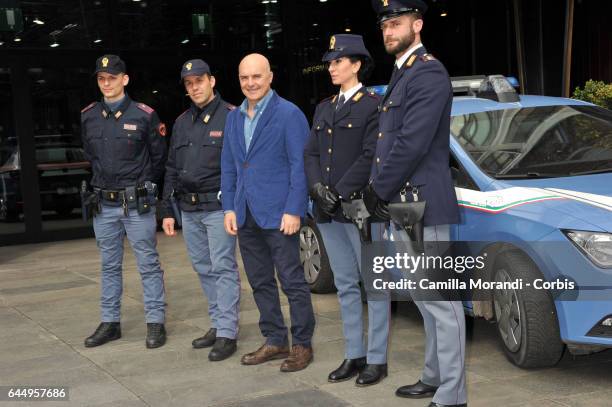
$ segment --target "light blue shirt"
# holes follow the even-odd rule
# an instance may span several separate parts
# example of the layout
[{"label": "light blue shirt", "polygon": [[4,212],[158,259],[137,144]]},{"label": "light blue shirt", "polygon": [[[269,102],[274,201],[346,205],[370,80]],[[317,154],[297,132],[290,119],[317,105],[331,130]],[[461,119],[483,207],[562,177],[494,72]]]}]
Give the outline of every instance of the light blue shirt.
[{"label": "light blue shirt", "polygon": [[269,90],[267,94],[255,105],[255,111],[254,115],[252,119],[249,117],[247,112],[248,108],[248,101],[249,100],[245,99],[240,106],[240,111],[244,116],[244,134],[246,149],[248,151],[253,135],[258,123],[259,119],[263,113],[269,101],[272,97],[274,92],[273,90]]}]

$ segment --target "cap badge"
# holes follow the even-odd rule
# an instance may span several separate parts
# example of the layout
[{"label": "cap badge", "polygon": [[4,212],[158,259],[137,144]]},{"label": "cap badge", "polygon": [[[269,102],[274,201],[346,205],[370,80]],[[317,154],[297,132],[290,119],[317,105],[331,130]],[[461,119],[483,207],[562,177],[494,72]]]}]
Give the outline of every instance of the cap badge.
[{"label": "cap badge", "polygon": [[190,62],[185,65],[185,66],[188,71],[190,71],[192,68],[192,63]]},{"label": "cap badge", "polygon": [[329,49],[331,50],[335,49],[336,40],[335,36],[332,36],[330,39]]},{"label": "cap badge", "polygon": [[102,60],[102,65],[105,69],[108,66],[109,60],[107,57],[104,57]]}]

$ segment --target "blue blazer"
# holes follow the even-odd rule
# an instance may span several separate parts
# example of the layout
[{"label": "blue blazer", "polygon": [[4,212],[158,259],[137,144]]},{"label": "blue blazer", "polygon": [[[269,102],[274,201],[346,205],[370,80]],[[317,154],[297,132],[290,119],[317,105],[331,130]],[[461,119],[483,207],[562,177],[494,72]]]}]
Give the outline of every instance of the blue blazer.
[{"label": "blue blazer", "polygon": [[238,108],[230,112],[227,116],[221,162],[221,184],[223,209],[235,211],[239,228],[245,223],[247,205],[257,224],[263,229],[279,229],[283,213],[304,217],[307,206],[307,190],[303,156],[304,148],[309,135],[309,126],[306,118],[297,106],[282,98],[272,90],[273,94],[257,124],[247,152],[244,135],[244,116]]}]

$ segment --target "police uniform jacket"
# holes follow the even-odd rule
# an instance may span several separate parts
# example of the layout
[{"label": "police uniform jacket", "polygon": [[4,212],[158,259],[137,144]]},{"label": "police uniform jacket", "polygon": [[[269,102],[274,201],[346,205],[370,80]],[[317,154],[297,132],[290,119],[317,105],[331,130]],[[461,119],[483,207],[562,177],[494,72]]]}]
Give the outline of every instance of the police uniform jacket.
[{"label": "police uniform jacket", "polygon": [[[424,222],[426,226],[457,223],[459,218],[457,202],[449,165],[450,116],[453,93],[448,73],[443,65],[421,47],[412,54],[393,78],[380,105],[379,128],[378,140],[372,170],[373,189],[382,200],[400,202],[400,191],[407,183],[418,188],[419,200],[427,200]],[[406,199],[412,201],[412,193],[408,192]]]},{"label": "police uniform jacket", "polygon": [[165,126],[160,121],[155,111],[147,105],[132,101],[126,93],[125,98],[116,111],[112,112],[104,102],[94,102],[81,111],[82,140],[86,158],[91,162],[93,174],[91,184],[95,187],[112,190],[117,190],[138,185],[146,181],[160,183],[163,173],[167,150],[165,139]]},{"label": "police uniform jacket", "polygon": [[[309,189],[319,182],[334,189],[345,199],[349,199],[353,193],[360,191],[367,185],[369,179],[373,156],[375,151],[378,131],[378,110],[379,98],[362,87],[340,109],[336,111],[337,96],[323,100],[316,108],[309,140],[305,149],[305,167]],[[314,216],[317,222],[322,223],[329,222],[332,218],[317,209],[315,204]],[[349,222],[339,209],[333,219],[339,222]]]},{"label": "police uniform jacket", "polygon": [[[173,190],[179,198],[184,193],[219,193],[221,185],[221,168],[220,164],[226,118],[228,113],[236,107],[222,100],[218,92],[212,101],[202,109],[192,104],[190,108],[177,118],[173,127],[171,144],[167,164],[164,184],[165,212],[165,217],[174,217],[168,200]],[[221,210],[221,205],[219,201],[191,205],[179,199],[181,210],[185,211],[206,210]]]}]

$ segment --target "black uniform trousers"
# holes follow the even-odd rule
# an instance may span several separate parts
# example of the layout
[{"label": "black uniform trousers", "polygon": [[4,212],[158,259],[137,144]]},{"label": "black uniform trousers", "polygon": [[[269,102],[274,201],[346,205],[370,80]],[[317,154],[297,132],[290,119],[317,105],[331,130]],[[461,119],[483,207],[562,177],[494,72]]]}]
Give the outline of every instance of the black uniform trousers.
[{"label": "black uniform trousers", "polygon": [[309,287],[305,280],[303,268],[300,261],[299,252],[299,233],[289,236],[285,235],[277,229],[264,229],[259,227],[251,214],[247,204],[245,225],[238,230],[239,245],[247,277],[253,290],[253,295],[260,313],[259,327],[268,344],[276,346],[283,346],[288,344],[288,331],[284,322],[274,270],[276,268],[282,291],[287,296],[290,307],[292,345],[302,345],[310,348],[315,322]]}]

